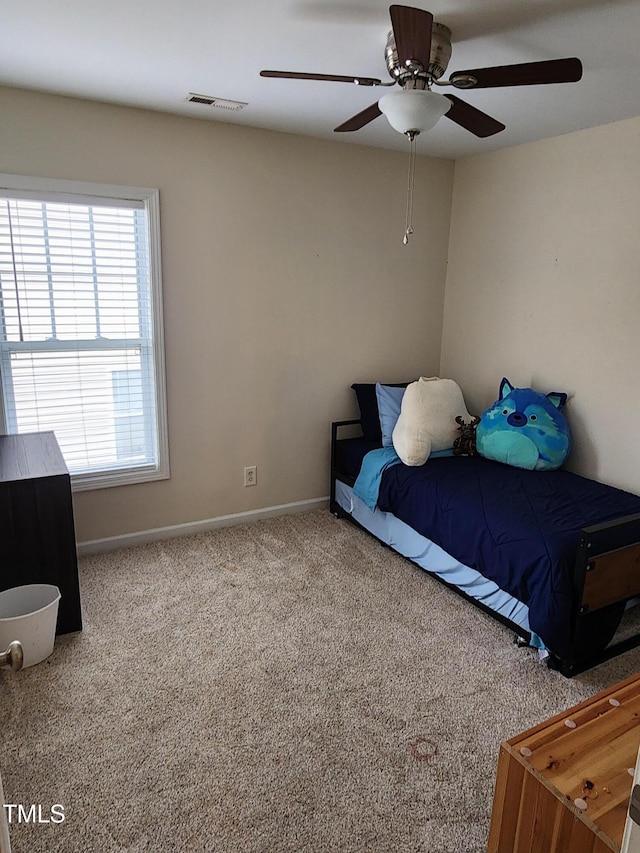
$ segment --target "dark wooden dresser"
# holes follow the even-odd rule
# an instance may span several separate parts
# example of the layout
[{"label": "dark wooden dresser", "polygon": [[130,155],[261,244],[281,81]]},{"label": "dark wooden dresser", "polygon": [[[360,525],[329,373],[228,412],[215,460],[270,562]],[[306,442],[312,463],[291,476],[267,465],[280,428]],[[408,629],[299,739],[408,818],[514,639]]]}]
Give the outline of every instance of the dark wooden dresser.
[{"label": "dark wooden dresser", "polygon": [[70,476],[53,432],[0,436],[0,590],[31,583],[45,583],[57,585],[61,592],[56,634],[82,630],[82,620]]}]

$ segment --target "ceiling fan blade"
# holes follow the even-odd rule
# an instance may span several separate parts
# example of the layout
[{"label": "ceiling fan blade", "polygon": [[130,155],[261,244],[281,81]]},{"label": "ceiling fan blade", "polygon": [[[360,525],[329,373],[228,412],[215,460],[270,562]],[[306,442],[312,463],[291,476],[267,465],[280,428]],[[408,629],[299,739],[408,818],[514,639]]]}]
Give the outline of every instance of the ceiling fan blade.
[{"label": "ceiling fan blade", "polygon": [[334,132],[346,132],[358,130],[366,125],[382,114],[377,102],[375,102],[334,129]]},{"label": "ceiling fan blade", "polygon": [[[450,82],[460,88],[483,88],[575,82],[582,78],[582,64],[578,58],[559,59],[459,71],[450,74]],[[469,78],[473,78],[476,82],[472,82]]]},{"label": "ceiling fan blade", "polygon": [[377,78],[337,75],[282,71],[268,70],[262,70],[259,75],[263,77],[291,79],[326,81],[335,82],[342,82],[366,86],[377,86],[382,84],[381,80]]},{"label": "ceiling fan blade", "polygon": [[452,95],[445,95],[452,103],[451,108],[445,113],[445,117],[450,119],[472,133],[481,138],[485,138],[500,132],[505,129],[505,125],[483,112],[467,103]]},{"label": "ceiling fan blade", "polygon": [[429,66],[430,62],[433,16],[429,11],[398,5],[391,5],[389,10],[399,63],[403,68],[416,62],[420,64],[425,71]]}]

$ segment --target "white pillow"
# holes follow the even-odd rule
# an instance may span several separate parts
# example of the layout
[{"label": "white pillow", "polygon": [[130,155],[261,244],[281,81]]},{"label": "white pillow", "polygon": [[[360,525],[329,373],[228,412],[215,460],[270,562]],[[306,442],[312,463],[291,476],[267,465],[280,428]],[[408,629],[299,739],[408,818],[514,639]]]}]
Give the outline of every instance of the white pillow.
[{"label": "white pillow", "polygon": [[454,418],[459,415],[466,421],[471,420],[465,404],[461,390],[454,380],[435,377],[423,377],[408,385],[402,399],[401,412],[392,435],[393,445],[402,462],[409,466],[420,466],[426,462],[431,452],[451,449],[458,434],[458,426]]}]

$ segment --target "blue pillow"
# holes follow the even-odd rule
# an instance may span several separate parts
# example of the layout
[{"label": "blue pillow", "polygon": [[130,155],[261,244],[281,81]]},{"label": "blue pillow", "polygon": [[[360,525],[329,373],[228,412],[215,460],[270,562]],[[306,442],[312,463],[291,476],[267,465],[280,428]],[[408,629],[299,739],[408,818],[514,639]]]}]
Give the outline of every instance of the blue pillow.
[{"label": "blue pillow", "polygon": [[[380,444],[382,439],[381,435],[379,411],[377,402],[375,382],[370,383],[355,383],[350,386],[355,391],[360,412],[360,418],[363,436],[367,440]],[[401,387],[405,388],[410,382],[404,382],[400,383],[384,383],[395,387]]]},{"label": "blue pillow", "polygon": [[379,412],[383,448],[392,446],[392,434],[395,426],[400,414],[402,401],[406,388],[402,387],[389,386],[376,383],[376,394]]}]

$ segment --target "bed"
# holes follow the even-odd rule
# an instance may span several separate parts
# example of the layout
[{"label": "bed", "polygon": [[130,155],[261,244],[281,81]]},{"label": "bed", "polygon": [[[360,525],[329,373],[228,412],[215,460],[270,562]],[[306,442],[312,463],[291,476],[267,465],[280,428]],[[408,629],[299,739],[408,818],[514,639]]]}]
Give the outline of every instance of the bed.
[{"label": "bed", "polygon": [[640,644],[640,629],[620,639],[619,626],[629,620],[630,605],[640,596],[640,497],[566,471],[526,471],[476,456],[431,457],[423,466],[381,465],[376,503],[373,509],[354,489],[364,461],[373,459],[380,445],[378,437],[362,434],[362,420],[334,421],[331,433],[331,512],[356,524],[515,631],[519,643],[536,647],[549,666],[569,677]]}]

